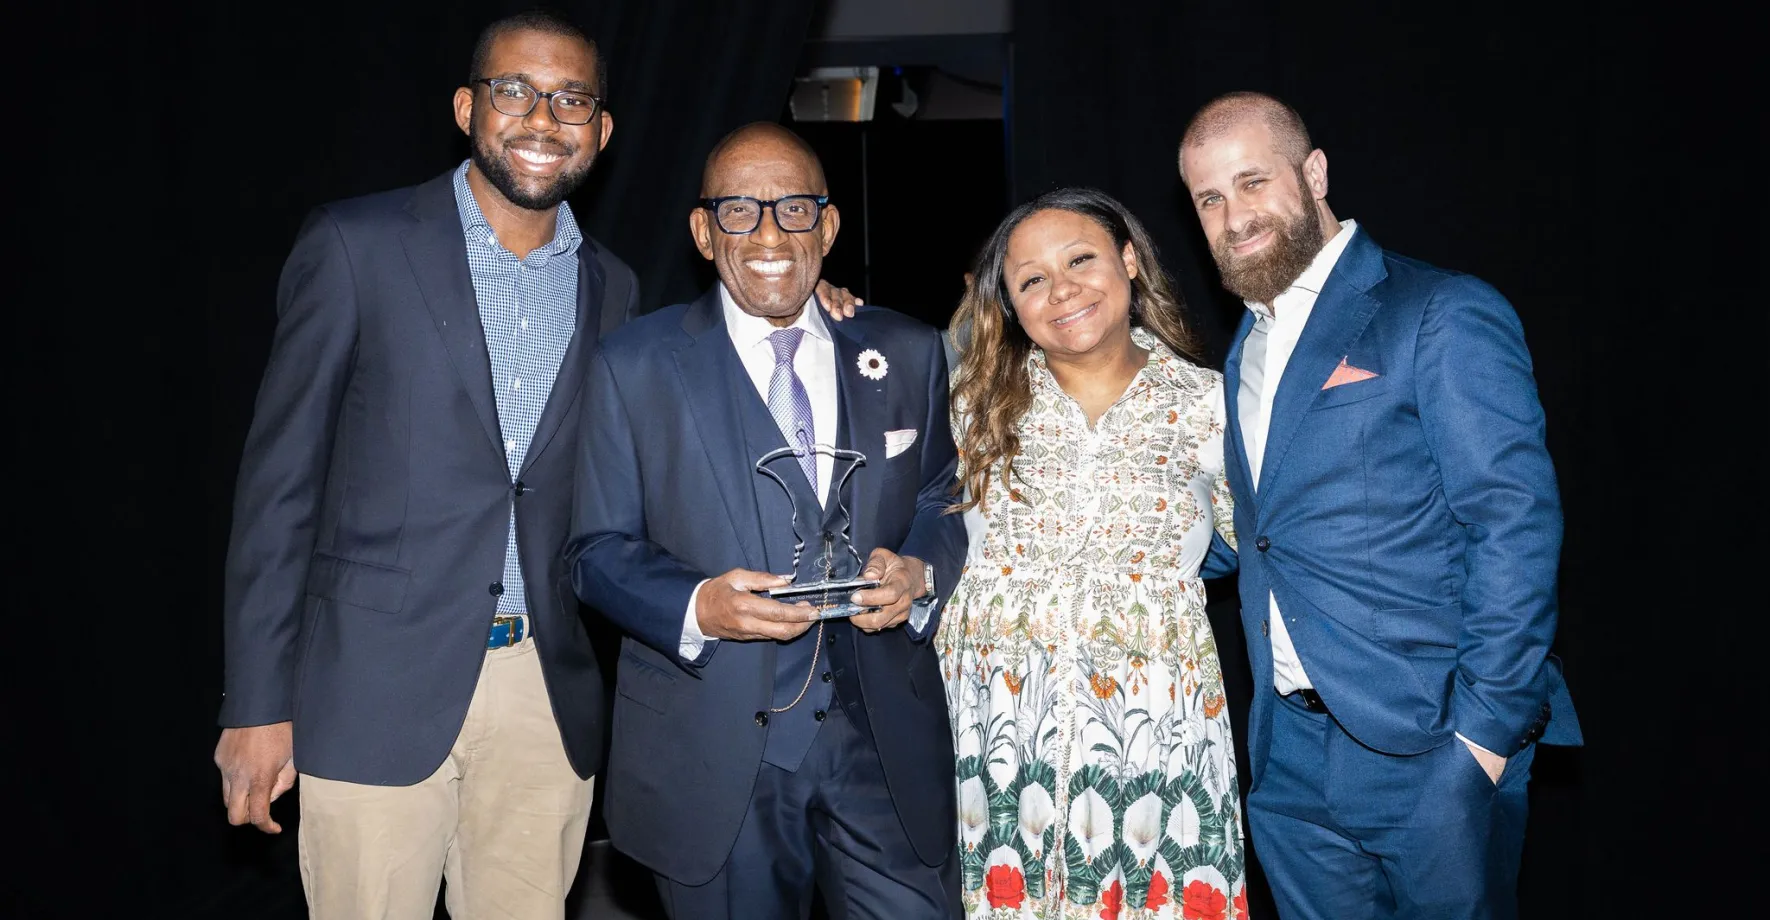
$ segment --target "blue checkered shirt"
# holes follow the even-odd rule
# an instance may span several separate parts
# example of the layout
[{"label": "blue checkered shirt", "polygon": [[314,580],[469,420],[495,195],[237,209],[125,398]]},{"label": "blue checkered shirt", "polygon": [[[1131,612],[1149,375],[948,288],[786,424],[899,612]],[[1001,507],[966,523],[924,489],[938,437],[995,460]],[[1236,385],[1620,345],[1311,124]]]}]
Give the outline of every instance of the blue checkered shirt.
[{"label": "blue checkered shirt", "polygon": [[[520,259],[501,245],[475,200],[467,181],[467,161],[454,174],[454,192],[465,236],[467,256],[488,351],[507,468],[513,483],[518,475],[575,328],[577,308],[578,250],[583,239],[568,204],[559,204],[554,239]],[[526,613],[528,608],[518,553],[513,496],[498,611],[502,613]]]}]

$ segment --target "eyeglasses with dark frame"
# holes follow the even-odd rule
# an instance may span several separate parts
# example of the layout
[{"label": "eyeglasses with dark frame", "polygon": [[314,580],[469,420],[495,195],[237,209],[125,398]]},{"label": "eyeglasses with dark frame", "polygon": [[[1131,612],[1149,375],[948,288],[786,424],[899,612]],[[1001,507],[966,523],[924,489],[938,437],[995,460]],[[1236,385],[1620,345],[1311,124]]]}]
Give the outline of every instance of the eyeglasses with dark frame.
[{"label": "eyeglasses with dark frame", "polygon": [[723,232],[733,235],[749,234],[759,227],[764,209],[772,210],[778,227],[785,232],[798,233],[807,232],[816,228],[821,217],[821,210],[830,203],[828,195],[787,195],[773,200],[762,200],[746,196],[729,196],[701,199],[701,206],[713,213],[716,222]]},{"label": "eyeglasses with dark frame", "polygon": [[500,113],[510,117],[523,118],[529,115],[540,100],[547,99],[552,117],[561,124],[580,125],[589,123],[603,107],[604,100],[596,95],[574,90],[560,90],[543,93],[525,82],[509,79],[483,78],[474,82],[488,85],[492,105]]}]

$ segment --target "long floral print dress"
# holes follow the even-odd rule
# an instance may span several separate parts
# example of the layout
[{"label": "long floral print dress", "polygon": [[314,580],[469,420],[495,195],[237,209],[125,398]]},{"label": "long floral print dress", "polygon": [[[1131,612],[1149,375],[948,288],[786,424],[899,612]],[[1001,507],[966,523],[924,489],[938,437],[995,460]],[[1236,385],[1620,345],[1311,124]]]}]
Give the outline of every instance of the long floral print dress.
[{"label": "long floral print dress", "polygon": [[1215,529],[1234,546],[1231,499],[1223,471],[1224,402],[1222,376],[1181,359],[1140,327],[1132,335],[1150,358],[1121,398],[1091,428],[1080,406],[1059,387],[1038,350],[1029,358],[1034,400],[1019,427],[1021,440],[1012,492],[996,476],[991,483],[982,537],[943,616],[938,638],[956,744],[964,905],[970,920],[1141,920],[1238,920],[1246,915],[1240,804],[1221,671],[1198,574]]}]

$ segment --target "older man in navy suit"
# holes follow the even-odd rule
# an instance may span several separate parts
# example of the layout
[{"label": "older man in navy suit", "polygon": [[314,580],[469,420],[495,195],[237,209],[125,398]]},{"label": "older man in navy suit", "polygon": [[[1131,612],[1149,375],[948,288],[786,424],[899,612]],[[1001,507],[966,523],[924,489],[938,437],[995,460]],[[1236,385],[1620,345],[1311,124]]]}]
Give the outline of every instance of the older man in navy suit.
[{"label": "older man in navy suit", "polygon": [[1249,307],[1227,358],[1228,467],[1241,543],[1241,604],[1256,683],[1248,730],[1252,778],[1248,813],[1254,843],[1285,918],[1512,918],[1526,814],[1526,786],[1537,743],[1579,744],[1580,732],[1560,669],[1552,654],[1562,512],[1519,318],[1500,294],[1478,280],[1386,252],[1352,221],[1339,222],[1327,206],[1327,162],[1292,109],[1272,97],[1240,92],[1213,101],[1195,116],[1180,147],[1181,171],[1225,282]]},{"label": "older man in navy suit", "polygon": [[[707,160],[702,204],[689,215],[694,242],[718,268],[719,284],[698,301],[650,314],[611,337],[591,370],[581,431],[582,458],[570,559],[576,590],[627,632],[619,662],[607,802],[612,841],[655,873],[665,906],[677,920],[805,917],[816,888],[837,917],[944,918],[959,911],[950,731],[937,658],[928,641],[965,554],[963,521],[947,513],[955,472],[942,341],[934,329],[893,312],[870,307],[839,326],[825,321],[812,287],[840,222],[817,158],[802,140],[776,125],[751,125],[725,138]],[[882,584],[850,596],[862,611],[847,618],[814,620],[808,607],[772,600],[756,592],[820,578],[829,536],[839,558],[844,534],[865,558],[860,574]],[[783,461],[760,473],[757,461],[772,453]],[[853,452],[866,458],[848,473]]]}]

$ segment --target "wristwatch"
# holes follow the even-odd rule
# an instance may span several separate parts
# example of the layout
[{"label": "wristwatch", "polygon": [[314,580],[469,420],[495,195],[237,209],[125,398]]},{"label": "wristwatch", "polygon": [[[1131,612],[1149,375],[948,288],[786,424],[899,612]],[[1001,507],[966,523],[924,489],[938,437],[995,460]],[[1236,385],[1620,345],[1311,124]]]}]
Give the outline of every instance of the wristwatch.
[{"label": "wristwatch", "polygon": [[931,562],[924,561],[924,582],[925,588],[922,597],[927,598],[932,597],[935,593],[935,569]]}]

